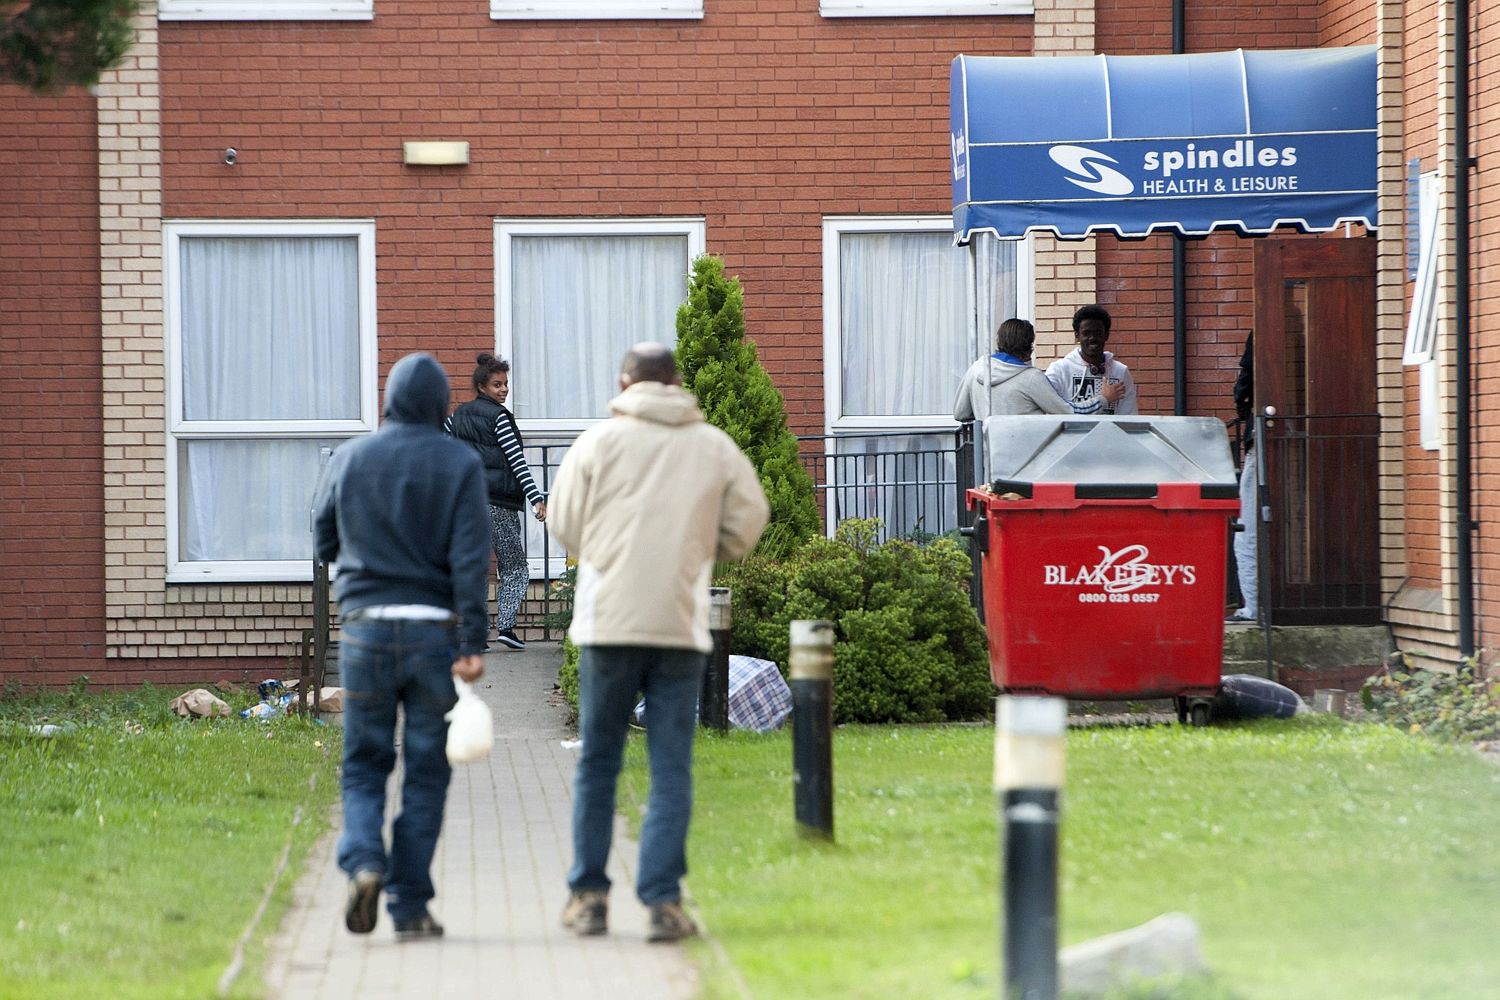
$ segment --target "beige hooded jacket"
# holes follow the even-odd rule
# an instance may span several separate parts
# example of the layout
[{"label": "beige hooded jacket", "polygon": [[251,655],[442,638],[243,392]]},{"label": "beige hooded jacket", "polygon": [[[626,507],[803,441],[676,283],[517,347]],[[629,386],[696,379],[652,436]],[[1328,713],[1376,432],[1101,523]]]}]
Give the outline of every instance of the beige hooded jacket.
[{"label": "beige hooded jacket", "polygon": [[609,402],[613,418],[583,433],[567,452],[549,496],[547,528],[579,563],[570,637],[578,645],[625,645],[712,650],[708,619],[710,577],[714,561],[740,559],[754,546],[769,517],[768,505],[754,469],[728,435],[704,421],[695,397],[679,386],[640,381]]}]

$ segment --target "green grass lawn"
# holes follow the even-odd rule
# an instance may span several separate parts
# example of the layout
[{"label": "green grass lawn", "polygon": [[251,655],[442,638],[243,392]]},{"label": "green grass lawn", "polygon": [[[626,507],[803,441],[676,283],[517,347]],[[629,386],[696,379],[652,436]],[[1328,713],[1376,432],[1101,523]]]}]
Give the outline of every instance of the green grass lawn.
[{"label": "green grass lawn", "polygon": [[[1213,981],[1190,988],[1149,992],[1152,997],[1209,997],[1239,1000],[1461,1000],[1500,996],[1500,768],[1464,748],[1444,747],[1394,729],[1305,716],[1294,720],[1208,727],[1094,728],[1069,731],[1060,888],[1063,945],[1136,925],[1166,911],[1186,911],[1200,924]],[[836,846],[801,841],[793,831],[790,734],[706,736],[697,744],[695,817],[690,843],[689,891],[737,974],[701,946],[712,998],[738,997],[738,974],[757,999],[994,997],[998,982],[998,827],[992,781],[993,731],[985,727],[845,727],[835,734]],[[640,739],[634,739],[628,763],[626,793],[643,802],[644,764]]]},{"label": "green grass lawn", "polygon": [[[291,720],[260,723],[238,718],[189,721],[173,718],[165,707],[174,693],[148,688],[127,694],[27,696],[0,701],[0,887],[0,996],[6,1000],[203,998],[212,996],[291,839],[293,868],[278,881],[275,896],[249,947],[233,996],[257,996],[265,946],[290,898],[292,876],[314,838],[326,828],[327,809],[337,795],[338,729]],[[66,727],[48,739],[30,731],[44,722]]]}]

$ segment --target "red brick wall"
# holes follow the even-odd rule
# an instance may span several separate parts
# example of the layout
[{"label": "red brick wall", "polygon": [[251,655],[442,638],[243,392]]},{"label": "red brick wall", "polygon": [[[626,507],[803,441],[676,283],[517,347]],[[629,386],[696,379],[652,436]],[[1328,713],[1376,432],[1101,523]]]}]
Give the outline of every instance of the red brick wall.
[{"label": "red brick wall", "polygon": [[[946,136],[948,64],[955,53],[1026,54],[1033,26],[1029,17],[824,19],[807,0],[712,0],[698,22],[491,22],[480,5],[454,14],[441,43],[431,42],[434,17],[426,0],[382,0],[375,22],[346,24],[162,24],[166,209],[169,217],[374,216],[379,224],[382,362],[423,346],[460,372],[494,337],[490,219],[496,216],[704,215],[710,247],[745,284],[747,330],[788,401],[789,418],[799,433],[822,430],[821,217],[849,213],[946,213],[949,209]],[[1101,240],[1101,298],[1120,311],[1116,347],[1141,380],[1144,406],[1169,413],[1172,402],[1170,264],[1160,241],[1134,246]],[[1232,374],[1247,323],[1249,248],[1230,239],[1189,250],[1190,368]],[[1230,11],[1188,10],[1188,49],[1316,45],[1315,7],[1288,2]],[[1120,0],[1098,6],[1099,48],[1120,53],[1166,52],[1171,46],[1171,4]],[[414,172],[398,162],[403,138],[468,138],[473,162],[461,171]],[[1218,378],[1190,389],[1190,411],[1230,414],[1227,383]],[[224,167],[220,153],[231,144],[240,151],[239,166]]]},{"label": "red brick wall", "polygon": [[9,86],[0,86],[0,271],[0,545],[0,680],[57,684],[86,673],[97,678],[103,665],[103,488],[100,386],[111,375],[101,369],[98,275],[98,216],[95,118],[91,98],[81,90],[43,99]]},{"label": "red brick wall", "polygon": [[1317,7],[1317,22],[1319,31],[1317,44],[1321,46],[1345,46],[1375,44],[1377,26],[1375,13],[1371,0],[1325,0]]},{"label": "red brick wall", "polygon": [[[1407,575],[1414,584],[1437,587],[1442,583],[1440,540],[1441,520],[1440,496],[1445,486],[1439,474],[1438,452],[1421,448],[1419,419],[1420,405],[1418,368],[1408,367],[1403,370],[1407,418],[1404,437],[1405,513]],[[1403,79],[1405,107],[1405,161],[1420,157],[1424,171],[1436,168],[1438,112],[1437,7],[1433,2],[1408,3],[1404,25]],[[1409,311],[1414,283],[1406,283],[1406,302]]]},{"label": "red brick wall", "polygon": [[[161,24],[165,211],[175,218],[360,216],[378,219],[381,369],[413,347],[433,350],[456,373],[470,368],[475,352],[493,347],[493,217],[704,215],[709,247],[745,285],[747,330],[787,399],[789,419],[798,432],[822,431],[821,219],[844,213],[945,213],[950,211],[947,132],[949,63],[957,53],[1024,54],[1030,50],[1031,18],[827,19],[807,0],[710,0],[703,21],[494,22],[482,3],[443,6],[441,41],[431,0],[382,0],[372,23]],[[400,164],[403,139],[468,139],[472,162],[466,169],[415,171]],[[227,145],[240,150],[237,167],[221,163]]]},{"label": "red brick wall", "polygon": [[1500,56],[1500,32],[1492,16],[1480,17],[1470,67],[1475,96],[1471,118],[1471,151],[1482,167],[1470,173],[1474,211],[1471,224],[1472,336],[1476,348],[1473,358],[1476,410],[1474,515],[1481,523],[1475,559],[1479,598],[1476,604],[1479,625],[1476,646],[1490,651],[1492,660],[1500,627],[1500,542],[1495,529],[1500,520],[1500,427],[1496,427],[1500,406],[1500,326],[1494,314],[1500,306],[1500,287],[1495,280],[1494,263],[1500,253],[1500,186],[1492,168],[1500,157],[1500,128],[1494,112],[1500,101],[1500,77],[1496,61]]}]

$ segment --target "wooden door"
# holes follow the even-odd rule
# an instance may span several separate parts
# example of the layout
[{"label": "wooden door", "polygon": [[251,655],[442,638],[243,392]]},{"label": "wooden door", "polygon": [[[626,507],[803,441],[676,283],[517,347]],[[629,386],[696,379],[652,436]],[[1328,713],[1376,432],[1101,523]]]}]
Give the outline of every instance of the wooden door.
[{"label": "wooden door", "polygon": [[1275,415],[1265,427],[1263,501],[1271,510],[1271,523],[1262,525],[1262,601],[1278,624],[1351,624],[1380,622],[1378,486],[1378,416],[1376,408],[1375,245],[1374,238],[1326,239],[1268,239],[1256,242],[1254,264],[1255,413]]}]

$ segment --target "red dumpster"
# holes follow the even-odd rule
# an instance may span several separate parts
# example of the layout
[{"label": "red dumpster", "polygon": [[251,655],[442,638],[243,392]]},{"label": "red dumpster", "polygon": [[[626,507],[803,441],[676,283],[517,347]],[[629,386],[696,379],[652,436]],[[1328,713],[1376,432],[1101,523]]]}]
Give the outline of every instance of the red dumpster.
[{"label": "red dumpster", "polygon": [[1224,424],[1213,418],[1165,417],[1140,418],[1027,416],[988,418],[983,429],[989,486],[967,492],[968,506],[976,513],[975,538],[982,552],[982,582],[993,682],[1004,691],[1091,700],[1175,698],[1181,715],[1201,724],[1221,679],[1227,524],[1238,513],[1238,490]]}]

